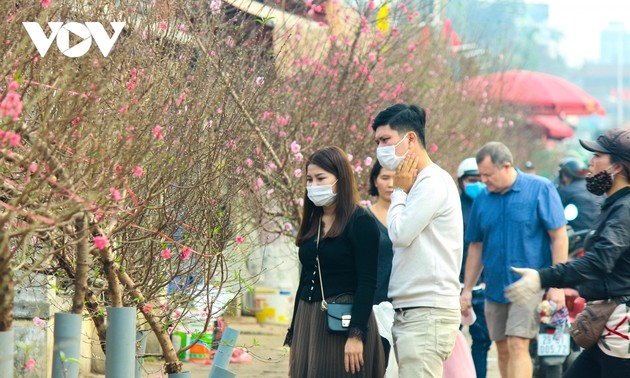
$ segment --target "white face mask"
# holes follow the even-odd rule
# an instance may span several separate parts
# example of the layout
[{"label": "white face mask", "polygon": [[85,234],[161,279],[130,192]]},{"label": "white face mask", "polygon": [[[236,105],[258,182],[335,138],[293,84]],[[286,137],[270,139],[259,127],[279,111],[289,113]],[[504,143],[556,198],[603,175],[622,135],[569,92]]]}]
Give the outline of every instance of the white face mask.
[{"label": "white face mask", "polygon": [[396,145],[392,145],[388,146],[378,147],[376,151],[378,160],[381,165],[386,169],[394,171],[400,164],[404,159],[408,151],[402,156],[397,156],[395,151],[397,146],[401,143],[407,138],[408,134],[406,134]]},{"label": "white face mask", "polygon": [[324,206],[328,206],[335,202],[337,194],[333,192],[332,187],[338,180],[332,184],[328,185],[313,185],[307,186],[307,196],[316,206],[320,207]]}]

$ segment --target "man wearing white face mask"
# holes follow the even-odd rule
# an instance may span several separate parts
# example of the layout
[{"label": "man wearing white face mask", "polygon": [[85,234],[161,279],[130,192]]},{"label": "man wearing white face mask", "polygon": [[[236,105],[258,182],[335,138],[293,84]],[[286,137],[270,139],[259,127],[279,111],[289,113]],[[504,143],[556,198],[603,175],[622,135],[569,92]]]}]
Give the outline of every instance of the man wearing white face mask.
[{"label": "man wearing white face mask", "polygon": [[426,150],[424,110],[414,105],[397,104],[382,111],[376,116],[372,124],[377,145],[377,158],[383,167],[396,171],[391,202],[387,217],[388,233],[393,245],[394,254],[388,294],[396,311],[393,329],[394,348],[399,368],[399,377],[442,377],[443,363],[452,351],[460,322],[459,301],[459,275],[462,257],[463,223],[458,190],[450,174],[432,162]]}]

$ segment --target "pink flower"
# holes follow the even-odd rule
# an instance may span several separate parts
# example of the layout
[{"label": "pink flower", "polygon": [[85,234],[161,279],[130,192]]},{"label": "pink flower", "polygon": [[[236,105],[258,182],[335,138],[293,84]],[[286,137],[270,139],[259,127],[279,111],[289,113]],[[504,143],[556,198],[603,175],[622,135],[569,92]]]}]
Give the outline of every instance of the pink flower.
[{"label": "pink flower", "polygon": [[353,158],[353,155],[348,153],[347,156],[348,161],[352,162]]},{"label": "pink flower", "polygon": [[234,47],[235,43],[235,41],[233,37],[232,36],[228,36],[227,41],[228,42],[226,42],[229,47]]},{"label": "pink flower", "polygon": [[20,134],[14,133],[10,136],[9,141],[9,143],[11,147],[14,147],[20,144],[21,138]]},{"label": "pink flower", "polygon": [[164,31],[166,31],[168,27],[168,24],[165,22],[163,21],[159,23],[159,28]]},{"label": "pink flower", "polygon": [[23,108],[23,105],[19,94],[10,90],[6,95],[4,99],[0,103],[0,117],[10,117],[14,122],[18,120]]},{"label": "pink flower", "polygon": [[239,245],[243,243],[244,239],[245,238],[241,235],[237,235],[235,238],[235,243]]},{"label": "pink flower", "polygon": [[118,202],[121,198],[121,194],[120,193],[116,188],[112,187],[109,189],[110,193],[110,194],[114,202]]},{"label": "pink flower", "polygon": [[291,223],[285,223],[284,226],[285,230],[290,231],[294,228],[293,227]]},{"label": "pink flower", "polygon": [[171,335],[175,328],[174,326],[169,326],[167,329],[167,334]]},{"label": "pink flower", "polygon": [[250,169],[253,165],[253,160],[249,158],[248,157],[245,161],[245,163]]},{"label": "pink flower", "polygon": [[129,105],[127,104],[125,105],[119,109],[119,113],[120,115],[124,115],[128,110],[129,109]]},{"label": "pink flower", "polygon": [[102,250],[109,245],[109,243],[106,237],[106,236],[99,235],[99,236],[94,237],[94,244],[97,249]]},{"label": "pink flower", "polygon": [[185,24],[181,24],[179,27],[179,30],[182,31],[186,31],[187,29],[186,25]]},{"label": "pink flower", "polygon": [[17,81],[13,81],[9,84],[8,89],[10,91],[16,91],[19,87],[19,83],[15,82]]},{"label": "pink flower", "polygon": [[38,317],[34,317],[33,320],[34,325],[38,327],[44,327],[46,325],[46,321]]},{"label": "pink flower", "polygon": [[301,177],[302,173],[302,170],[300,169],[295,169],[293,173],[295,177]]},{"label": "pink flower", "polygon": [[187,260],[190,256],[192,251],[191,248],[187,247],[186,247],[181,251],[180,255],[180,259],[185,260]]},{"label": "pink flower", "polygon": [[52,1],[53,0],[41,0],[40,3],[43,8],[48,8]]},{"label": "pink flower", "polygon": [[170,249],[163,249],[161,252],[161,257],[166,260],[170,259],[172,255],[172,253]]},{"label": "pink flower", "polygon": [[151,310],[153,307],[153,305],[149,303],[146,303],[143,307],[142,312],[146,314],[148,314]]},{"label": "pink flower", "polygon": [[268,162],[268,166],[271,171],[275,171],[277,169],[277,165],[274,162],[270,161]]},{"label": "pink flower", "polygon": [[261,86],[264,84],[265,80],[265,79],[266,78],[258,76],[260,77],[256,77],[255,81],[256,85]]},{"label": "pink flower", "polygon": [[220,0],[211,0],[210,5],[210,9],[212,13],[212,14],[216,14],[220,13],[222,1]]},{"label": "pink flower", "polygon": [[[32,371],[35,369],[36,363],[35,359],[31,357],[26,363],[24,368],[28,371]],[[42,4],[45,1],[51,2],[49,1],[51,0],[46,0],[42,0]]]},{"label": "pink flower", "polygon": [[261,177],[258,177],[256,181],[256,189],[260,189],[264,186],[264,182]]},{"label": "pink flower", "polygon": [[373,162],[373,159],[370,157],[366,157],[364,161],[364,164],[367,166],[371,166]]},{"label": "pink flower", "polygon": [[38,169],[38,167],[37,163],[31,163],[29,167],[29,171],[32,173],[36,173]]},{"label": "pink flower", "polygon": [[175,310],[173,314],[172,315],[172,319],[176,320],[180,318],[181,316],[181,312],[179,310]]},{"label": "pink flower", "polygon": [[74,125],[78,124],[81,120],[81,117],[78,116],[76,117],[75,118],[71,120],[71,124]]},{"label": "pink flower", "polygon": [[438,146],[434,143],[430,145],[430,152],[433,153],[437,152],[438,150]]},{"label": "pink flower", "polygon": [[162,128],[158,123],[152,130],[153,137],[157,140],[163,140],[164,138],[164,137],[161,132],[162,130]]},{"label": "pink flower", "polygon": [[294,153],[295,154],[300,152],[301,148],[301,147],[295,140],[291,143],[290,147],[293,154]]},{"label": "pink flower", "polygon": [[132,171],[133,176],[136,177],[140,177],[142,176],[144,172],[143,168],[139,166],[135,166]]}]

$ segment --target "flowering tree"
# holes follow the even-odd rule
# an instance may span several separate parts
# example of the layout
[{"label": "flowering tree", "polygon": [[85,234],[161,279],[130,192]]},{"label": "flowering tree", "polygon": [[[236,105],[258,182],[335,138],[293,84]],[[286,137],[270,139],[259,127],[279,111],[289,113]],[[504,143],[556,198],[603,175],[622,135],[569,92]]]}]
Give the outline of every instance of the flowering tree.
[{"label": "flowering tree", "polygon": [[[212,305],[222,289],[237,294],[245,284],[237,272],[243,255],[237,250],[245,231],[233,210],[247,181],[235,159],[247,114],[259,114],[257,98],[262,94],[262,77],[271,75],[274,67],[264,52],[266,45],[235,46],[236,42],[256,37],[257,30],[241,30],[238,20],[222,15],[220,2],[187,2],[170,14],[145,6],[143,1],[101,8],[77,7],[74,2],[43,2],[30,5],[3,3],[0,8],[9,18],[0,27],[7,58],[0,63],[3,81],[0,85],[0,171],[2,178],[0,197],[0,332],[11,329],[13,273],[16,269],[58,274],[73,296],[72,312],[80,314],[87,310],[94,321],[105,350],[104,306],[135,305],[158,338],[164,354],[167,374],[182,370],[168,333],[191,310],[207,324],[218,308]],[[21,22],[36,22],[40,25],[56,19],[85,20],[115,20],[127,24],[107,58],[94,46],[83,56],[70,59],[52,46],[43,57],[34,47]],[[193,305],[202,296],[207,296],[200,310]]]}]

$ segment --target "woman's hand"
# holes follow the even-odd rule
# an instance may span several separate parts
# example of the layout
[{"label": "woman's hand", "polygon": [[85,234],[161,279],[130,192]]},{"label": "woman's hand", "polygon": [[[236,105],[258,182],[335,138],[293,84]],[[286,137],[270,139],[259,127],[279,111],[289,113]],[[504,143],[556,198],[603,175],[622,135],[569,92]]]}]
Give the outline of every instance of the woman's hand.
[{"label": "woman's hand", "polygon": [[353,374],[358,373],[364,363],[363,356],[363,340],[353,337],[349,337],[346,342],[344,350],[344,355],[345,371]]}]

